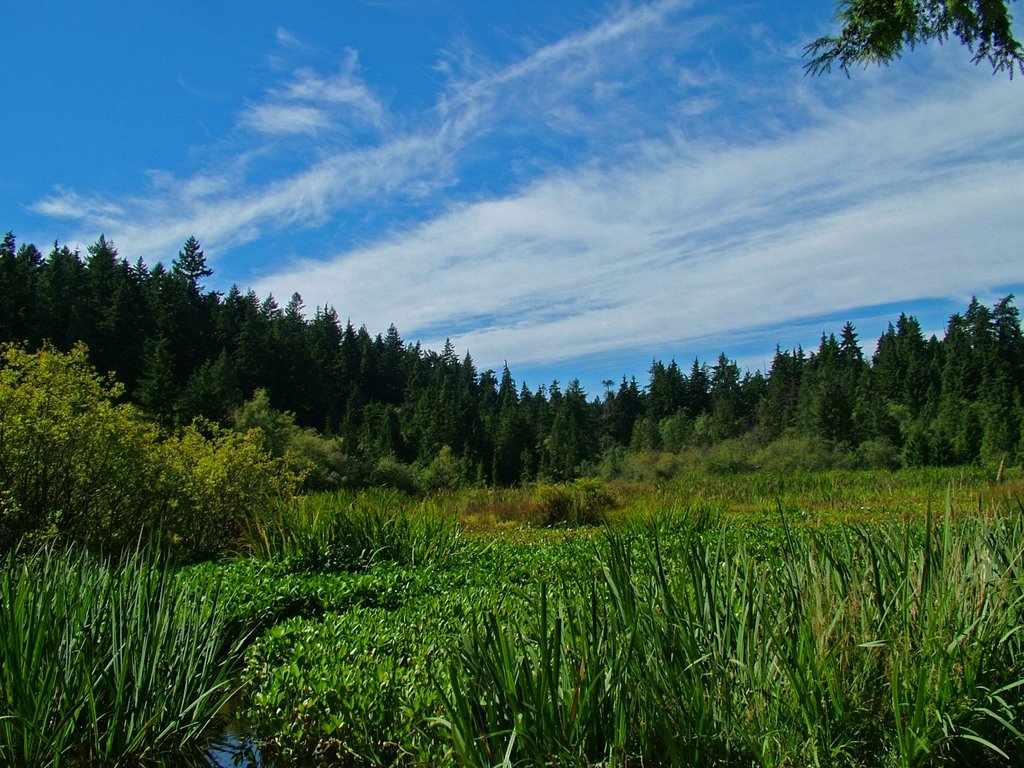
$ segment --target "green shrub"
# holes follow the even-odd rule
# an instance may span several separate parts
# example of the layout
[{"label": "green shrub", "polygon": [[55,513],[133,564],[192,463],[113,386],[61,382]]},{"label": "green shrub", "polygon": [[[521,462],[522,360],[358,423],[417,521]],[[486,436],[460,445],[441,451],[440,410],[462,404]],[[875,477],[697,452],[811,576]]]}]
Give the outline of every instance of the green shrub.
[{"label": "green shrub", "polygon": [[605,514],[615,506],[615,500],[602,482],[592,479],[581,479],[571,483],[561,484],[538,484],[535,488],[534,495],[538,521],[544,526],[567,525],[571,526],[586,525],[597,525],[604,521]]},{"label": "green shrub", "polygon": [[137,537],[139,530],[155,522],[168,500],[168,489],[162,480],[159,463],[152,449],[158,438],[157,430],[131,406],[114,404],[124,391],[119,385],[96,374],[88,362],[86,349],[81,344],[65,355],[47,346],[33,354],[11,345],[0,347],[0,548],[9,549],[27,534],[38,540],[57,538],[86,543],[98,542],[121,546]]},{"label": "green shrub", "polygon": [[[769,471],[788,473],[799,471],[820,471],[848,467],[856,463],[855,457],[844,449],[828,441],[813,437],[799,436],[784,436],[753,452],[751,463],[759,468]],[[882,458],[882,445],[878,444],[865,449],[865,457]]]},{"label": "green shrub", "polygon": [[450,490],[456,489],[465,483],[466,471],[449,446],[444,445],[430,462],[420,473],[420,484],[425,491]]},{"label": "green shrub", "polygon": [[901,465],[899,449],[891,441],[883,437],[862,442],[856,449],[856,463],[860,468],[869,469],[897,469]]},{"label": "green shrub", "polygon": [[0,549],[9,549],[25,536],[37,542],[51,539],[118,551],[156,534],[183,556],[193,558],[214,555],[236,546],[239,520],[257,509],[290,497],[296,487],[297,477],[265,452],[260,432],[230,433],[211,425],[194,425],[167,439],[132,406],[115,402],[122,396],[122,387],[97,375],[88,362],[86,349],[80,345],[65,355],[47,346],[33,354],[14,346],[0,347]]},{"label": "green shrub", "polygon": [[268,451],[275,457],[283,459],[292,473],[302,478],[302,489],[309,491],[334,490],[344,487],[356,487],[362,483],[364,472],[358,461],[343,451],[338,441],[323,436],[312,429],[304,429],[296,424],[294,414],[272,408],[267,390],[258,389],[251,400],[243,404],[233,415],[235,430],[244,433],[254,429],[263,433]]},{"label": "green shrub", "polygon": [[664,450],[670,452],[678,452],[684,449],[692,439],[694,428],[693,422],[684,409],[671,416],[661,419],[658,427],[661,438],[661,445]]},{"label": "green shrub", "polygon": [[390,456],[386,456],[379,459],[374,466],[370,476],[371,484],[375,486],[393,489],[412,495],[420,493],[421,489],[419,481],[413,468]]},{"label": "green shrub", "polygon": [[717,474],[727,474],[753,470],[756,465],[753,459],[753,447],[748,439],[740,438],[734,438],[715,443],[703,454],[702,463],[707,471]]},{"label": "green shrub", "polygon": [[162,520],[164,541],[184,556],[194,559],[212,557],[237,548],[242,526],[261,510],[289,503],[300,479],[286,469],[284,460],[271,457],[264,449],[263,435],[255,429],[242,434],[207,424],[204,432],[195,424],[157,446],[164,481],[172,491],[168,509]]}]

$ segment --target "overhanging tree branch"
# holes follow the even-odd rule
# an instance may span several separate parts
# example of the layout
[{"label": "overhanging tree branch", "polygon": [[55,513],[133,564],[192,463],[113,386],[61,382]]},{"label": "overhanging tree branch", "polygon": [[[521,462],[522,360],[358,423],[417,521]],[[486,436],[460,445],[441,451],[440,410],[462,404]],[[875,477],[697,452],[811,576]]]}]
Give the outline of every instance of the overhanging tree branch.
[{"label": "overhanging tree branch", "polygon": [[821,37],[806,46],[803,54],[811,59],[804,66],[808,74],[818,75],[829,72],[836,66],[849,76],[850,68],[857,65],[886,64],[901,57],[904,49],[933,40],[943,42],[953,35],[970,49],[975,64],[988,59],[995,73],[1004,71],[1012,80],[1015,70],[1024,74],[1024,48],[1013,35],[1012,20],[1007,0],[839,0],[836,17],[842,24],[840,35]]}]

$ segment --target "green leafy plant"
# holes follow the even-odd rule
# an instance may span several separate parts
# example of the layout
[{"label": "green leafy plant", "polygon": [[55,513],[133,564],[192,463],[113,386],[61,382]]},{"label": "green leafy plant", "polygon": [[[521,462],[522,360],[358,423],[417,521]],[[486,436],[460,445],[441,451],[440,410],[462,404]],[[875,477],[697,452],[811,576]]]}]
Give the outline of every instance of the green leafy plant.
[{"label": "green leafy plant", "polygon": [[48,346],[32,354],[16,346],[0,347],[0,549],[9,550],[25,537],[35,542],[55,540],[115,551],[133,546],[141,538],[158,535],[183,558],[202,558],[222,553],[236,544],[240,519],[254,510],[292,497],[299,478],[265,451],[260,432],[233,433],[209,424],[194,424],[166,438],[132,406],[117,403],[123,392],[121,386],[98,375],[90,365],[83,345],[64,355]]}]

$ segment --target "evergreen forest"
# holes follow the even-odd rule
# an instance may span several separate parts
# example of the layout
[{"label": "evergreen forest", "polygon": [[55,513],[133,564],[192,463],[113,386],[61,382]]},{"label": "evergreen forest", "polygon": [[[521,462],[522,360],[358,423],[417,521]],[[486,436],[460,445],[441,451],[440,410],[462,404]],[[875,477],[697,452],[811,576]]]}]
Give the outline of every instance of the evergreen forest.
[{"label": "evergreen forest", "polygon": [[724,353],[715,361],[652,361],[647,382],[624,378],[599,395],[588,394],[578,381],[545,383],[534,389],[516,382],[510,369],[478,371],[469,353],[460,354],[449,341],[440,352],[404,340],[395,326],[375,335],[327,306],[309,311],[296,293],[285,304],[233,286],[225,295],[205,286],[212,273],[198,240],[190,237],[168,266],[128,260],[103,235],[82,254],[56,242],[48,254],[8,233],[0,246],[0,340],[32,351],[48,345],[63,353],[84,344],[91,364],[123,385],[123,395],[168,433],[199,421],[235,428],[262,427],[271,451],[301,464],[311,489],[390,485],[410,490],[466,484],[513,485],[538,479],[561,481],[592,473],[622,477],[636,471],[636,456],[705,456],[730,469],[806,466],[883,468],[1018,463],[1024,456],[1024,350],[1019,313],[1010,294],[990,307],[976,300],[949,319],[943,337],[926,338],[916,318],[900,314],[867,353],[852,323],[823,335],[816,350],[777,348],[767,372],[745,372]]}]

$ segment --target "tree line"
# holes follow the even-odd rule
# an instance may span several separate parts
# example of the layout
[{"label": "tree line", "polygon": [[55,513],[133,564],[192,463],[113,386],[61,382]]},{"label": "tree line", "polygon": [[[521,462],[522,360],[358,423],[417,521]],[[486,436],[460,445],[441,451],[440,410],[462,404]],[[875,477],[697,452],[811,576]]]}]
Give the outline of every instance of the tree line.
[{"label": "tree line", "polygon": [[0,342],[16,342],[31,350],[49,344],[64,352],[84,342],[93,365],[121,382],[125,397],[171,434],[198,419],[229,426],[262,427],[274,452],[302,456],[320,486],[409,483],[413,470],[422,486],[472,482],[505,485],[537,479],[568,480],[626,453],[704,451],[734,443],[747,452],[797,444],[865,466],[955,465],[981,461],[1011,463],[1024,458],[1024,353],[1019,314],[1011,294],[989,307],[976,300],[949,319],[943,338],[925,338],[918,320],[903,314],[882,334],[871,357],[865,356],[853,324],[822,336],[817,350],[777,349],[768,372],[744,371],[724,353],[712,364],[694,359],[686,371],[675,362],[653,361],[646,385],[626,377],[590,398],[578,381],[546,383],[534,389],[515,381],[509,369],[478,371],[469,353],[459,355],[449,340],[439,352],[403,340],[394,326],[376,335],[341,318],[333,307],[317,307],[309,316],[298,293],[284,305],[233,286],[225,295],[205,287],[212,273],[197,239],[189,238],[169,266],[127,261],[103,235],[82,254],[56,242],[47,255],[7,233],[0,247]]}]

